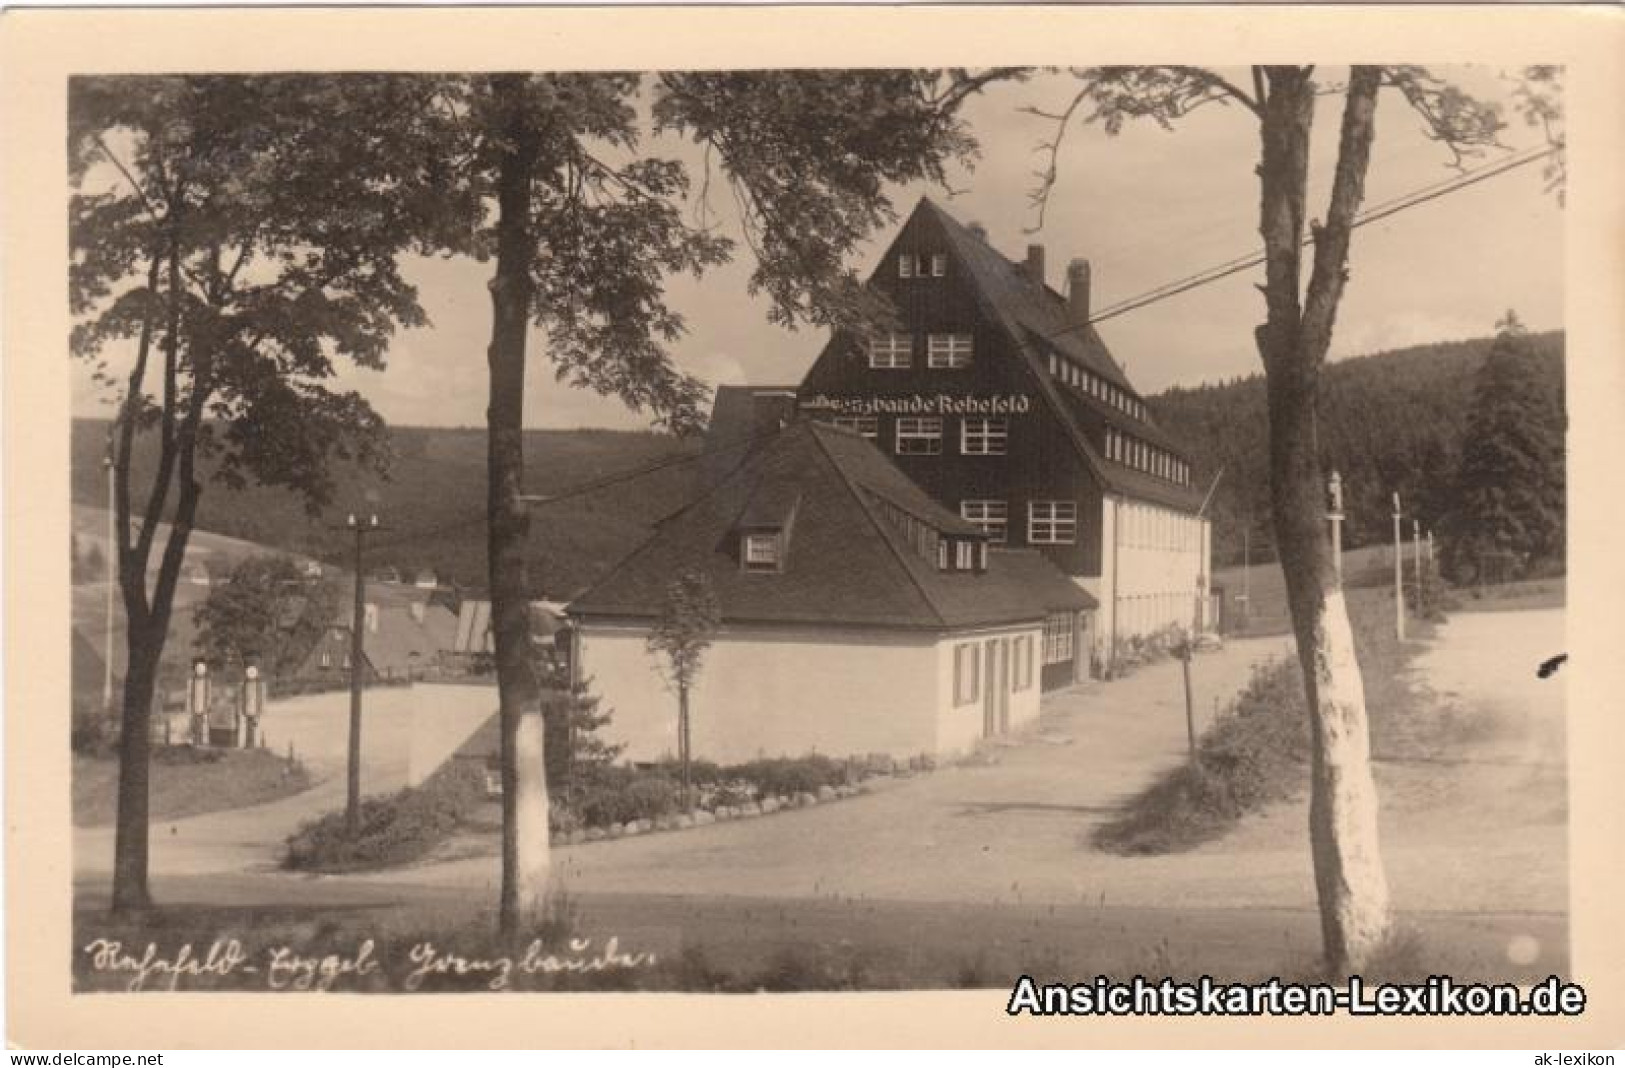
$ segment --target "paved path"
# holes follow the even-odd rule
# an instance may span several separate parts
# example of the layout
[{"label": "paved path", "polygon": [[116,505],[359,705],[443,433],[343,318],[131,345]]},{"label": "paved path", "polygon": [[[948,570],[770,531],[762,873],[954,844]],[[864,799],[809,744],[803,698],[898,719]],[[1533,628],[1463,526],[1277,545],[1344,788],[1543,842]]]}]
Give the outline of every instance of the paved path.
[{"label": "paved path", "polygon": [[[1183,687],[1177,662],[1165,660],[1112,683],[1091,682],[1047,696],[1038,729],[987,750],[988,762],[959,765],[884,786],[874,793],[815,808],[686,831],[558,849],[554,863],[573,893],[654,892],[673,894],[1059,904],[1135,901],[1135,880],[1104,885],[1097,872],[1102,866],[1086,841],[1092,827],[1166,767],[1186,757]],[[1199,728],[1246,683],[1254,664],[1289,651],[1287,639],[1254,639],[1198,656],[1192,667]],[[480,857],[390,875],[426,885],[487,886],[495,880],[495,857]]]},{"label": "paved path", "polygon": [[[1166,938],[1176,966],[1185,952],[1228,966],[1313,955],[1317,928],[1302,801],[1274,807],[1220,840],[1188,853],[1148,858],[1112,857],[1089,847],[1091,829],[1164,768],[1185,757],[1183,699],[1177,663],[1165,662],[1110,684],[1092,683],[1048,697],[1038,730],[990,751],[992,762],[939,770],[836,804],[687,831],[558,849],[555,869],[592,922],[660,943],[701,931],[708,942],[755,942],[778,923],[776,938],[840,940],[869,925],[898,932],[899,945],[955,916],[969,939],[990,938],[1002,943],[1040,939],[1040,924],[1059,924],[1074,933],[1081,951],[1096,945],[1127,961]],[[1533,968],[1561,968],[1566,951],[1566,828],[1560,755],[1561,691],[1531,684],[1532,664],[1506,651],[1540,648],[1561,636],[1561,613],[1508,612],[1459,614],[1418,662],[1422,680],[1463,709],[1541,727],[1464,738],[1461,758],[1428,764],[1378,764],[1385,853],[1397,908],[1424,933],[1432,960],[1505,968],[1508,945],[1537,945]],[[245,870],[264,863],[236,853],[208,862],[171,863],[214,849],[201,836],[183,834],[175,852],[155,851],[153,890],[164,902],[381,910],[443,916],[496,900],[497,862],[490,855],[363,876],[315,877]],[[1241,641],[1194,661],[1195,703],[1204,720],[1244,684],[1255,662],[1290,652],[1290,640],[1281,638]],[[94,907],[106,880],[81,884],[80,907]]]}]

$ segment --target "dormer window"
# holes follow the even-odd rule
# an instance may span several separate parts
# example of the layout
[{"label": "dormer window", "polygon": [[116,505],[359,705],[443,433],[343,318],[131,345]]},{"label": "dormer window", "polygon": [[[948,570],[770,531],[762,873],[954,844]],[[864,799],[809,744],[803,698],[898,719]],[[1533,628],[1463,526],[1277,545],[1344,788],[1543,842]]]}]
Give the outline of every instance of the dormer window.
[{"label": "dormer window", "polygon": [[976,548],[975,543],[965,540],[955,542],[956,555],[955,560],[956,569],[964,571],[973,570],[976,566]]},{"label": "dormer window", "polygon": [[751,532],[743,535],[742,558],[744,570],[756,572],[778,572],[781,568],[782,557],[780,535],[776,532]]}]

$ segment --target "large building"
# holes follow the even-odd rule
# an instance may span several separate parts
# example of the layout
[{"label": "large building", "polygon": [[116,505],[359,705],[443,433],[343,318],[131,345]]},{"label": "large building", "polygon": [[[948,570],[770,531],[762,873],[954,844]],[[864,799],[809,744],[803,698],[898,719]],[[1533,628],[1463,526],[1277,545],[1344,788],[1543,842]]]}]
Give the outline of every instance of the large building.
[{"label": "large building", "polygon": [[812,420],[792,420],[737,456],[688,507],[661,523],[650,540],[569,606],[579,641],[577,669],[613,716],[601,732],[633,761],[655,760],[677,752],[676,698],[646,640],[665,609],[668,583],[686,568],[707,576],[722,618],[693,695],[693,748],[696,756],[724,762],[817,752],[832,756],[952,754],[1036,719],[1041,689],[1070,684],[1088,673],[1082,626],[1095,601],[1037,551],[992,548],[985,532],[934,502],[861,435]]},{"label": "large building", "polygon": [[[835,333],[795,391],[798,414],[848,428],[871,440],[929,495],[1001,546],[1038,549],[1099,602],[1093,645],[1097,666],[1108,664],[1120,643],[1211,623],[1208,575],[1210,531],[1188,457],[1152,420],[1149,409],[1090,322],[1090,265],[1081,259],[1067,265],[1064,293],[1048,284],[1044,247],[1031,244],[1022,262],[998,253],[979,228],[963,226],[930,201],[922,199],[867,282],[897,309],[895,328],[864,335]],[[784,389],[733,391],[718,404],[736,409],[717,434],[738,436],[744,394],[758,394],[757,417],[782,418]]]}]

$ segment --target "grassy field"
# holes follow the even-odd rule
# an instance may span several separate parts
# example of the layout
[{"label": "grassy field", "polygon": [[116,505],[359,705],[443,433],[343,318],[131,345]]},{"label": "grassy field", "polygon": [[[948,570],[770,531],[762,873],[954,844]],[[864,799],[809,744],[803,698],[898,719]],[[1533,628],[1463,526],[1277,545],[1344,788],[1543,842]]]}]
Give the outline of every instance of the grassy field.
[{"label": "grassy field", "polygon": [[[260,804],[296,794],[311,785],[304,766],[265,750],[192,749],[176,747],[155,750],[150,779],[150,813],[153,820],[173,819]],[[116,815],[118,762],[115,756],[88,756],[75,754],[72,767],[72,812],[74,825],[87,827],[111,825]]]}]

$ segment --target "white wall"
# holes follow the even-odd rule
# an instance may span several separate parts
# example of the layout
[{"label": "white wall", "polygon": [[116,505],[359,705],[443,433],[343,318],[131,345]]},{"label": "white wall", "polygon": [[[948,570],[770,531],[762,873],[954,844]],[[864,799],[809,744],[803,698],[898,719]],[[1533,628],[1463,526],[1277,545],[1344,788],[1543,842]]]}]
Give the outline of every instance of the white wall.
[{"label": "white wall", "polygon": [[[725,627],[706,654],[699,683],[691,696],[693,755],[725,763],[814,752],[836,757],[883,753],[902,758],[924,753],[944,755],[968,749],[982,733],[982,703],[953,708],[953,647],[957,642],[1029,632],[1036,648],[1040,635],[1037,625],[965,635],[826,628]],[[647,627],[587,622],[580,630],[582,672],[612,718],[602,731],[607,740],[626,745],[622,758],[643,762],[676,754],[677,701],[656,660],[645,649]],[[1039,692],[1037,661],[1032,688],[1011,698],[1011,724],[1029,722],[1037,716]]]},{"label": "white wall", "polygon": [[[1042,628],[1038,624],[961,633],[945,637],[938,645],[938,691],[941,696],[938,712],[937,753],[945,755],[968,752],[984,734],[984,695],[990,682],[986,672],[986,646],[988,642],[1007,642],[1012,651],[1007,688],[1015,682],[1013,652],[1018,636],[1027,636],[1030,686],[1020,691],[1009,690],[1008,720],[1012,732],[1037,720],[1042,690]],[[967,705],[954,705],[956,650],[966,643],[975,646],[979,660],[978,696]]]},{"label": "white wall", "polygon": [[[706,654],[699,681],[690,697],[694,756],[729,763],[770,756],[816,753],[839,757],[880,751],[903,757],[935,749],[937,691],[935,633],[728,627],[719,632]],[[581,671],[612,717],[601,733],[610,741],[626,745],[622,758],[645,762],[677,753],[677,699],[645,645],[647,627],[588,622],[581,630]]]},{"label": "white wall", "polygon": [[1198,591],[1205,602],[1210,579],[1211,530],[1209,521],[1146,502],[1106,497],[1103,506],[1103,571],[1098,590],[1090,589],[1101,602],[1098,653],[1108,654],[1112,637],[1149,636],[1171,625],[1189,626],[1194,618]]}]

